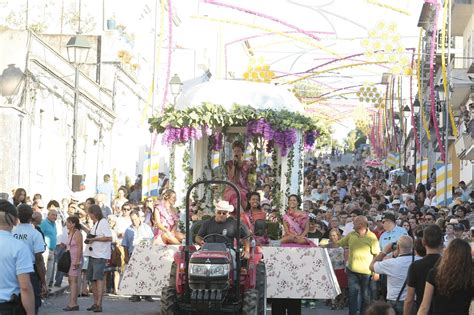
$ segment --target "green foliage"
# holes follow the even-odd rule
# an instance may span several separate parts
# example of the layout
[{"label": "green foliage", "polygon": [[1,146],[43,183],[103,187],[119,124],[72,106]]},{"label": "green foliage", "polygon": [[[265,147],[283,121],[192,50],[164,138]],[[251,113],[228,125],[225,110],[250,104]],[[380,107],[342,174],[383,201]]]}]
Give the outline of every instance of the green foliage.
[{"label": "green foliage", "polygon": [[188,108],[184,110],[176,110],[170,107],[166,109],[162,116],[151,118],[149,121],[151,130],[155,130],[160,134],[169,126],[176,128],[207,126],[211,128],[221,128],[233,126],[245,126],[248,121],[256,120],[262,118],[271,124],[274,129],[281,130],[285,130],[289,128],[294,128],[302,131],[319,130],[322,137],[329,134],[320,121],[302,114],[284,110],[278,111],[270,109],[258,110],[248,106],[233,105],[231,111],[226,111],[222,106],[206,103],[204,103],[200,106]]},{"label": "green foliage", "polygon": [[367,139],[367,137],[362,130],[356,128],[355,130],[350,131],[348,135],[344,141],[346,146],[349,151],[355,151],[355,149],[357,149],[360,144],[365,144]]}]

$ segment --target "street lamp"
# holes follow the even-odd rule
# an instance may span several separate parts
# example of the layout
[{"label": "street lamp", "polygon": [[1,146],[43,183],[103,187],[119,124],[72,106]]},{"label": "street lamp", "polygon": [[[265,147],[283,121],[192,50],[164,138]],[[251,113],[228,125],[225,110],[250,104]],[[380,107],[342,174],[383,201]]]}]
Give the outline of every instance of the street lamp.
[{"label": "street lamp", "polygon": [[73,136],[72,159],[72,173],[73,175],[77,174],[77,148],[78,126],[78,114],[80,93],[79,88],[79,66],[87,61],[88,54],[91,46],[85,37],[78,34],[70,38],[66,45],[68,56],[69,62],[74,65],[75,69],[74,103],[73,124]]},{"label": "street lamp", "polygon": [[18,94],[19,88],[24,77],[24,73],[17,67],[15,67],[15,64],[9,64],[7,68],[5,68],[0,76],[0,91],[1,95],[7,98],[8,104],[12,104],[13,97]]},{"label": "street lamp", "polygon": [[175,106],[176,104],[176,100],[177,96],[181,93],[183,84],[180,78],[177,74],[174,74],[169,83],[171,89],[171,93],[174,97],[174,101],[173,105]]}]

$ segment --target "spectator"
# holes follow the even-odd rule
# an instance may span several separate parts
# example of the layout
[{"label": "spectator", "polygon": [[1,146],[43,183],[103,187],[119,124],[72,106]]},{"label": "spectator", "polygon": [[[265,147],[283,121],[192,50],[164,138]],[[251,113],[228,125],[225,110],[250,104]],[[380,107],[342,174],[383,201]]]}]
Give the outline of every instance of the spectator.
[{"label": "spectator", "polygon": [[104,182],[98,185],[96,191],[97,194],[101,194],[105,197],[103,197],[103,202],[105,206],[111,207],[111,202],[113,197],[114,189],[113,185],[110,181],[111,178],[109,174],[105,174],[103,178]]},{"label": "spectator", "polygon": [[70,268],[68,274],[68,279],[70,290],[69,301],[67,306],[62,310],[67,311],[78,311],[79,307],[77,301],[79,290],[78,278],[79,278],[81,274],[81,270],[83,249],[83,238],[81,234],[81,226],[77,217],[74,216],[67,218],[66,222],[68,239],[67,237],[67,250],[69,251],[71,259],[71,263]]},{"label": "spectator", "polygon": [[398,241],[399,238],[403,235],[408,235],[407,230],[401,227],[396,225],[396,220],[395,215],[387,211],[383,216],[382,221],[385,232],[381,234],[379,242],[382,250],[387,244],[391,244]]},{"label": "spectator", "polygon": [[442,234],[442,230],[436,225],[433,224],[426,227],[423,232],[422,242],[426,250],[426,255],[420,260],[413,262],[408,269],[407,282],[407,292],[404,304],[404,315],[411,315],[418,311],[418,309],[422,302],[427,275],[430,269],[434,267],[441,255],[443,235]]},{"label": "spectator", "polygon": [[34,292],[35,298],[35,312],[37,313],[39,308],[41,305],[41,296],[47,296],[48,290],[45,275],[46,272],[44,260],[42,254],[45,250],[45,244],[42,235],[31,224],[33,212],[32,208],[26,204],[20,204],[18,207],[18,212],[20,224],[12,229],[12,236],[25,243],[29,249],[31,258],[35,271],[30,274],[30,278]]},{"label": "spectator", "polygon": [[[125,260],[127,264],[131,256],[136,245],[138,245],[140,242],[153,240],[154,236],[153,232],[150,226],[141,222],[138,212],[134,210],[130,213],[130,218],[133,224],[127,228],[124,235],[122,242],[125,252]],[[131,297],[131,302],[139,302],[142,297],[135,295]],[[152,296],[145,296],[144,298],[146,301],[153,302]]]},{"label": "spectator", "polygon": [[[102,194],[97,194],[95,200],[95,204],[99,206],[102,212],[102,217],[105,218],[106,218],[113,213],[110,207],[104,201],[104,195]],[[90,206],[89,207],[90,209]]]},{"label": "spectator", "polygon": [[114,214],[118,214],[116,213],[119,212],[121,208],[124,203],[128,202],[128,200],[126,197],[127,193],[127,189],[125,186],[121,186],[118,190],[117,194],[117,198],[114,199],[112,205],[112,209]]},{"label": "spectator", "polygon": [[422,302],[417,315],[427,315],[431,307],[432,315],[468,315],[471,302],[473,295],[472,270],[472,265],[471,246],[466,240],[456,239],[451,242],[441,258],[438,265],[428,272],[425,289]]},{"label": "spectator", "polygon": [[108,222],[103,216],[100,206],[96,205],[92,205],[88,210],[88,213],[94,224],[89,232],[85,241],[87,245],[86,256],[89,256],[87,275],[88,280],[92,282],[93,300],[94,304],[86,310],[90,311],[102,312],[102,300],[104,289],[104,271],[107,260],[110,259],[111,253],[112,234]]},{"label": "spectator", "polygon": [[334,228],[329,231],[329,242],[327,246],[330,259],[340,288],[342,292],[336,298],[331,300],[331,310],[339,309],[343,309],[345,306],[347,295],[347,289],[348,283],[347,276],[344,270],[345,268],[345,253],[344,249],[338,245],[338,241],[342,238],[341,234],[338,228]]},{"label": "spectator", "polygon": [[388,303],[384,302],[375,302],[369,306],[364,315],[395,315],[395,311]]},{"label": "spectator", "polygon": [[13,202],[14,206],[17,206],[22,203],[25,203],[26,201],[27,194],[25,189],[21,188],[17,188],[14,193],[13,198]]},{"label": "spectator", "polygon": [[18,212],[14,205],[6,200],[0,200],[0,270],[2,270],[2,281],[0,281],[0,313],[5,314],[15,314],[15,309],[21,306],[19,297],[21,293],[21,304],[27,315],[31,315],[35,314],[35,300],[33,288],[30,279],[30,274],[34,272],[30,251],[24,243],[16,239],[12,236],[11,231],[18,219]]},{"label": "spectator", "polygon": [[346,272],[348,277],[349,293],[349,315],[356,315],[363,312],[369,303],[369,283],[371,272],[369,268],[371,262],[374,256],[378,255],[380,251],[379,247],[379,243],[375,234],[368,229],[368,223],[366,217],[362,216],[357,216],[354,220],[354,230],[340,240],[338,243],[341,247],[349,248],[349,255]]},{"label": "spectator", "polygon": [[42,216],[40,213],[34,212],[33,211],[32,218],[32,224],[35,229],[40,233],[43,239],[44,241],[45,239],[44,234],[40,226],[42,222]]},{"label": "spectator", "polygon": [[[406,283],[407,271],[410,264],[414,259],[413,244],[413,239],[407,235],[402,235],[397,242],[387,244],[379,254],[375,257],[370,266],[370,269],[376,273],[387,276],[387,293],[386,297],[387,301],[394,309],[397,315],[403,315],[403,305],[406,295]],[[397,249],[398,255],[394,258],[386,259],[382,261],[383,258]]]},{"label": "spectator", "polygon": [[46,265],[46,282],[48,286],[52,286],[54,277],[54,253],[57,243],[57,231],[55,222],[57,219],[57,210],[49,210],[47,217],[40,225],[42,231],[43,231],[47,248],[43,255]]}]

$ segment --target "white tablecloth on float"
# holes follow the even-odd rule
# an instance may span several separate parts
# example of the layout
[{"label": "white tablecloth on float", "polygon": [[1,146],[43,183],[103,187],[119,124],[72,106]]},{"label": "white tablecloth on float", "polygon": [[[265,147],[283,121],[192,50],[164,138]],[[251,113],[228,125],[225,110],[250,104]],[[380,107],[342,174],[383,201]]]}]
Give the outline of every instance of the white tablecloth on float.
[{"label": "white tablecloth on float", "polygon": [[307,248],[285,247],[263,247],[264,259],[266,265],[267,281],[267,298],[274,298],[329,299],[336,297],[341,292],[326,249],[318,247]]},{"label": "white tablecloth on float", "polygon": [[[326,249],[315,247],[311,248],[263,247],[264,258],[266,266],[267,278],[267,298],[274,298],[330,299],[335,297],[341,292],[329,259]],[[172,246],[160,245],[141,244],[136,247],[128,265],[125,270],[123,278],[120,284],[119,293],[127,295],[146,295],[157,296],[161,295],[162,288],[169,284],[169,273],[174,254],[178,249],[177,245]]]},{"label": "white tablecloth on float", "polygon": [[135,248],[132,256],[125,270],[119,289],[119,294],[130,295],[141,295],[160,296],[163,287],[168,286],[171,265],[173,261],[174,253],[178,251],[179,245],[162,245],[140,244]]}]

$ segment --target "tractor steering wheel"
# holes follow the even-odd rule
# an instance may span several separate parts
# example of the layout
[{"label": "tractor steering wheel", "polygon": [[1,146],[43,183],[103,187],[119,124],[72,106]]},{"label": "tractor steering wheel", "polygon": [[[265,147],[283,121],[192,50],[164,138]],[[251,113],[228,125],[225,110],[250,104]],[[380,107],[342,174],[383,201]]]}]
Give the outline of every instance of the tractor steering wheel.
[{"label": "tractor steering wheel", "polygon": [[214,237],[214,243],[216,237],[219,237],[225,241],[226,247],[231,248],[233,247],[231,242],[229,238],[228,237],[221,234],[215,233],[214,233],[206,235],[203,239],[203,240],[205,243],[207,239],[211,237]]}]

